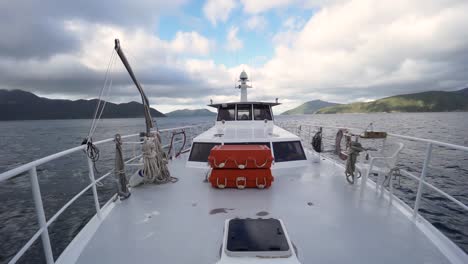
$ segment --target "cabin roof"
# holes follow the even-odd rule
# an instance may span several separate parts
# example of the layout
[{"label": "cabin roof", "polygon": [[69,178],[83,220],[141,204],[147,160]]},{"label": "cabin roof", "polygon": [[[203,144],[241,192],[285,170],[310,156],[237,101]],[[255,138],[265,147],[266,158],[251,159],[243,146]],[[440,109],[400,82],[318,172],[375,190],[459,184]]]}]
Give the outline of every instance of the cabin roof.
[{"label": "cabin roof", "polygon": [[[222,130],[222,132],[219,131],[220,127],[218,126],[213,127],[199,135],[194,139],[194,142],[207,142],[212,143],[227,142],[231,143],[240,142],[266,142],[287,141],[300,140],[299,137],[286,130],[277,126],[273,126],[269,128],[263,126],[243,126],[231,125],[227,124]],[[238,121],[242,124],[247,121]]]},{"label": "cabin roof", "polygon": [[272,102],[263,102],[253,101],[250,101],[246,102],[231,102],[223,103],[209,104],[208,106],[212,107],[217,108],[222,105],[227,105],[244,104],[255,104],[268,105],[273,106],[280,105],[280,103]]}]

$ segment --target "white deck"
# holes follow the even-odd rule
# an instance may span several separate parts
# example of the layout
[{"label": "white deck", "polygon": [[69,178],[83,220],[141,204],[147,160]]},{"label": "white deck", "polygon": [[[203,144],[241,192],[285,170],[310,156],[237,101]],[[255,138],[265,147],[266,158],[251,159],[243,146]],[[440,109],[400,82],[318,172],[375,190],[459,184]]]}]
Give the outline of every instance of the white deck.
[{"label": "white deck", "polygon": [[[298,258],[303,263],[442,263],[450,263],[427,237],[418,229],[416,225],[394,206],[390,206],[387,200],[375,195],[374,190],[369,187],[363,199],[359,199],[359,187],[347,184],[340,168],[325,159],[318,165],[309,161],[309,166],[303,168],[274,170],[275,181],[270,189],[265,190],[249,189],[243,190],[227,189],[223,190],[213,189],[208,183],[204,182],[205,170],[185,168],[185,154],[170,165],[172,174],[180,179],[178,183],[158,186],[150,185],[133,189],[129,199],[117,204],[103,222],[78,259],[78,263],[215,263],[219,258],[224,222],[226,218],[241,217],[258,217],[257,214],[269,213],[265,217],[275,217],[283,220],[290,236],[298,251]],[[269,259],[257,259],[266,263]]]}]

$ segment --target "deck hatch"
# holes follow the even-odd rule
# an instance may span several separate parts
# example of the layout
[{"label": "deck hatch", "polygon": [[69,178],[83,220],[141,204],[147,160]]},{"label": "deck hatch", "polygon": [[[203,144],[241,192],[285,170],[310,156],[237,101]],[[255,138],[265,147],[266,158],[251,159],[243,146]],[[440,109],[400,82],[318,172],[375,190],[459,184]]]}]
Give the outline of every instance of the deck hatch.
[{"label": "deck hatch", "polygon": [[290,248],[283,228],[279,220],[275,219],[231,219],[228,226],[227,249],[230,252],[275,252],[284,252],[286,257],[290,255]]}]

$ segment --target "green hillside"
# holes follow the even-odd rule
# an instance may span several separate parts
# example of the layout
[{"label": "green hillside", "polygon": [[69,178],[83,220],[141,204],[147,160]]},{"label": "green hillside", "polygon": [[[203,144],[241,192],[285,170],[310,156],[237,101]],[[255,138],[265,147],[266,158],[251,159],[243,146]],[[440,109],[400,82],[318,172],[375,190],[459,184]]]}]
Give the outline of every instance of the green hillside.
[{"label": "green hillside", "polygon": [[305,114],[313,114],[318,110],[322,108],[327,107],[334,106],[339,104],[328,102],[320,100],[314,100],[305,103],[293,109],[283,112],[282,115],[286,115]]},{"label": "green hillside", "polygon": [[[51,99],[40,97],[32,93],[20,90],[0,90],[0,120],[42,120],[65,119],[84,119],[93,118],[98,99],[86,100],[75,100]],[[133,102],[117,104],[108,101],[102,114],[102,118],[139,118],[144,117],[143,105],[137,102]],[[165,117],[165,115],[155,109],[150,109],[152,117]]]},{"label": "green hillside", "polygon": [[176,110],[165,114],[167,115],[165,116],[172,117],[181,117],[200,116],[216,116],[217,114],[206,109],[196,109],[192,110],[188,109],[184,109],[180,110]]},{"label": "green hillside", "polygon": [[464,94],[465,89],[459,91],[453,92],[433,91],[410,94],[393,96],[366,103],[362,102],[327,107],[320,109],[317,113],[327,114],[336,113],[360,113],[383,112],[437,112],[460,111],[468,111],[468,96]]}]

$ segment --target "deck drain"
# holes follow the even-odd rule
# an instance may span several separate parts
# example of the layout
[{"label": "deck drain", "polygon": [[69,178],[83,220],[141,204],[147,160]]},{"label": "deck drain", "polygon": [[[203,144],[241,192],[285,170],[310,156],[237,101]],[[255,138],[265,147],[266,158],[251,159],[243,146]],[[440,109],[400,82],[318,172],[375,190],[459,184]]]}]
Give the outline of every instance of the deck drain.
[{"label": "deck drain", "polygon": [[265,216],[269,214],[269,212],[265,211],[261,211],[256,214],[258,216]]}]

